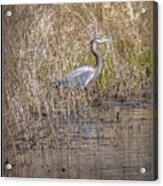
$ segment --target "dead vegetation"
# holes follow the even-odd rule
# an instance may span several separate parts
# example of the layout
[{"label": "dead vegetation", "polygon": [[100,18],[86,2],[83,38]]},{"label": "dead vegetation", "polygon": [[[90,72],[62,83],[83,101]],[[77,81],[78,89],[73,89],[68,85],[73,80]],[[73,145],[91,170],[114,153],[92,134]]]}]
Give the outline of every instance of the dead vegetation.
[{"label": "dead vegetation", "polygon": [[[12,17],[4,17],[4,85],[3,89],[4,93],[4,99],[5,117],[9,123],[21,121],[25,122],[28,118],[30,112],[37,112],[41,118],[42,113],[55,113],[62,109],[69,113],[73,110],[75,110],[80,106],[84,105],[88,107],[97,106],[112,99],[124,101],[129,100],[151,101],[151,68],[152,64],[151,23],[151,3],[135,2],[129,3],[78,4],[48,5],[8,6],[4,7],[4,13],[9,8],[12,12]],[[84,91],[78,90],[65,90],[61,88],[60,90],[51,89],[49,85],[54,81],[62,77],[69,71],[84,65],[94,65],[94,59],[90,52],[90,40],[96,36],[112,39],[112,53],[110,47],[106,45],[98,47],[103,59],[103,66],[102,71],[98,80]],[[146,14],[140,14],[139,10],[143,6],[146,10]]]},{"label": "dead vegetation", "polygon": [[[3,52],[4,56],[3,61],[3,147],[3,158],[4,162],[10,161],[15,166],[13,171],[9,171],[4,175],[39,177],[43,176],[52,177],[56,177],[87,178],[87,170],[90,170],[90,175],[93,174],[91,167],[98,163],[104,172],[95,168],[95,174],[92,178],[117,178],[117,174],[121,171],[123,177],[126,168],[130,176],[132,164],[135,171],[139,170],[134,166],[149,164],[141,157],[146,157],[149,162],[151,157],[150,144],[151,140],[150,132],[148,132],[151,119],[151,109],[142,109],[130,110],[132,104],[138,106],[150,103],[151,99],[152,59],[152,44],[151,39],[152,35],[151,31],[152,25],[152,2],[129,2],[127,3],[79,4],[45,5],[36,5],[4,6],[2,12],[4,15],[7,9],[12,11],[12,16],[8,17],[4,16],[3,28]],[[95,61],[90,51],[90,40],[96,36],[100,36],[104,38],[112,38],[112,46],[102,45],[98,49],[103,59],[103,67],[99,78],[85,90],[71,89],[54,89],[50,88],[50,84],[63,76],[68,72],[81,66],[88,65],[94,65]],[[143,6],[146,10],[146,14],[140,14],[138,10]],[[112,162],[112,167],[117,168],[114,175],[113,169],[106,169],[106,162],[109,168]],[[74,170],[69,162],[70,156],[74,158],[73,163]],[[82,156],[81,152],[85,152],[87,156],[83,156],[83,161],[78,161]],[[109,153],[103,154],[103,144]],[[121,153],[117,156],[118,144]],[[139,171],[134,174],[139,174],[137,178],[141,179]],[[125,158],[129,156],[128,152],[131,152],[131,158]],[[139,101],[140,105],[135,104],[135,101]],[[71,154],[69,148],[75,148],[73,149]],[[149,170],[145,176],[151,174]],[[90,157],[90,160],[85,160],[86,157]],[[119,165],[125,169],[119,169]],[[116,106],[114,100],[118,101]],[[109,156],[114,160],[110,161]],[[124,102],[127,103],[123,108]],[[87,153],[92,152],[94,155]],[[101,145],[98,141],[102,141]],[[143,151],[141,155],[140,150]]]}]

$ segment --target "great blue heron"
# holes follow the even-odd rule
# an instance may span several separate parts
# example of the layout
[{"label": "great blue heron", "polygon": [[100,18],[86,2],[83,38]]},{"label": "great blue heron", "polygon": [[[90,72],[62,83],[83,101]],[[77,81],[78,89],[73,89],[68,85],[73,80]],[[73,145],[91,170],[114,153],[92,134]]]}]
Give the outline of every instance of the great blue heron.
[{"label": "great blue heron", "polygon": [[96,60],[96,62],[95,67],[89,66],[84,66],[77,69],[68,73],[68,74],[61,79],[56,81],[52,84],[52,87],[56,87],[57,88],[61,86],[66,87],[78,87],[83,89],[84,88],[91,82],[93,82],[99,75],[101,70],[102,64],[101,56],[97,53],[96,49],[96,45],[99,44],[101,44],[105,42],[109,42],[111,40],[107,39],[103,39],[99,37],[97,37],[90,41],[91,47],[91,51],[94,56]]}]

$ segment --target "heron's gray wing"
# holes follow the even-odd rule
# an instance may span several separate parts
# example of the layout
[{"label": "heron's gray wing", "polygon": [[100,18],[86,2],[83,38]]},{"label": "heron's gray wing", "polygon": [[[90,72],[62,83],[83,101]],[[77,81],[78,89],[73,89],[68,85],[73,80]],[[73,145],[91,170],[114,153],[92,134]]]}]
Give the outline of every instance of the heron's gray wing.
[{"label": "heron's gray wing", "polygon": [[82,88],[86,86],[93,78],[94,74],[94,69],[93,67],[85,66],[86,67],[82,67],[73,71],[69,73],[61,80],[61,84],[64,86],[69,86],[74,87],[72,86],[82,87]]}]

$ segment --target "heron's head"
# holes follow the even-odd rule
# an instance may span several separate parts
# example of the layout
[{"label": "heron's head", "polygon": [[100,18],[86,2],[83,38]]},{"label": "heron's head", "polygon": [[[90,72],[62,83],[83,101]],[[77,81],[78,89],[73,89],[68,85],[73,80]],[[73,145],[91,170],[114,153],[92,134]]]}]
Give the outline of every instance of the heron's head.
[{"label": "heron's head", "polygon": [[106,39],[98,37],[95,37],[92,41],[91,39],[91,44],[101,44],[107,42],[111,42],[111,40],[110,39]]}]

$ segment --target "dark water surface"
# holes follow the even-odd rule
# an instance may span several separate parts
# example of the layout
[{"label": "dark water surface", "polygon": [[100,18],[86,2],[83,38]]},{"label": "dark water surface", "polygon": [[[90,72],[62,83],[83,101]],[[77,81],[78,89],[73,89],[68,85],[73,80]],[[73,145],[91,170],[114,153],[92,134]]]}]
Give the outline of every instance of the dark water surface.
[{"label": "dark water surface", "polygon": [[[152,111],[149,105],[132,104],[110,103],[100,107],[91,108],[85,107],[68,114],[67,114],[65,109],[59,109],[54,113],[48,115],[44,113],[41,118],[36,114],[31,114],[28,121],[26,121],[26,127],[20,130],[11,138],[5,143],[5,159],[9,161],[13,164],[13,170],[5,170],[5,176],[36,177],[48,177],[71,178],[109,179],[120,179],[153,180],[153,170],[152,163],[153,159],[152,148]],[[143,166],[146,170],[145,174],[139,172],[140,170]]]}]

